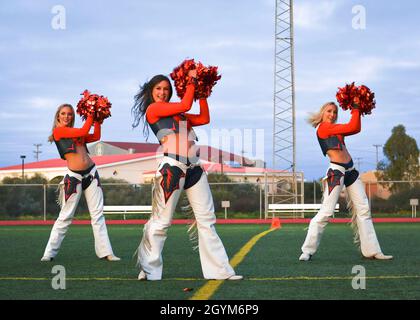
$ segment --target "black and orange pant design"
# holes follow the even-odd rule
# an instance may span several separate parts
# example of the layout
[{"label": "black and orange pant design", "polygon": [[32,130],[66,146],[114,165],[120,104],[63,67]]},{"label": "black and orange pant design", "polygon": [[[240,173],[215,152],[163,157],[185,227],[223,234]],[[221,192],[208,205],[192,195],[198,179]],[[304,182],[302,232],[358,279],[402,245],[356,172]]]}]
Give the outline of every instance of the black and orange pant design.
[{"label": "black and orange pant design", "polygon": [[234,269],[230,266],[228,257],[222,242],[214,227],[216,220],[212,195],[206,174],[199,164],[190,166],[170,157],[164,156],[159,166],[156,174],[155,189],[153,193],[153,212],[151,217],[144,227],[142,240],[139,246],[138,255],[138,260],[140,267],[146,274],[148,280],[161,280],[163,268],[162,251],[167,235],[167,231],[171,224],[174,212],[180,196],[184,189],[193,211],[196,222],[198,237],[198,246],[203,276],[207,279],[226,279],[235,274]]}]

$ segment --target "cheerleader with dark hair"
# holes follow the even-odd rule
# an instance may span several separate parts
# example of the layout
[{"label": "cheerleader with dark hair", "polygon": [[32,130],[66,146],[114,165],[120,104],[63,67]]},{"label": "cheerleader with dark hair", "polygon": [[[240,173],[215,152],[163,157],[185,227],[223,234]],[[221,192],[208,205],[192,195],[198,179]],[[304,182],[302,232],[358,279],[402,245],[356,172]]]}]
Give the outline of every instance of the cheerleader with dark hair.
[{"label": "cheerleader with dark hair", "polygon": [[186,87],[186,91],[181,101],[176,103],[169,102],[173,92],[169,78],[162,75],[155,76],[148,82],[143,85],[135,98],[135,104],[132,110],[134,117],[133,127],[137,127],[142,118],[144,122],[144,134],[147,138],[149,125],[160,142],[164,155],[157,169],[153,194],[153,208],[151,217],[144,227],[142,239],[138,248],[138,263],[140,267],[139,280],[161,280],[163,263],[162,258],[162,251],[172,219],[174,211],[182,191],[185,190],[195,217],[198,236],[198,246],[202,270],[205,279],[219,279],[240,280],[243,276],[236,275],[229,262],[228,257],[222,242],[216,232],[214,225],[216,221],[213,200],[206,174],[200,165],[199,160],[198,149],[194,141],[196,137],[192,127],[208,124],[210,120],[207,99],[203,98],[199,99],[200,114],[196,115],[187,113],[192,108],[197,79],[197,70],[189,70],[188,75],[190,81]]}]

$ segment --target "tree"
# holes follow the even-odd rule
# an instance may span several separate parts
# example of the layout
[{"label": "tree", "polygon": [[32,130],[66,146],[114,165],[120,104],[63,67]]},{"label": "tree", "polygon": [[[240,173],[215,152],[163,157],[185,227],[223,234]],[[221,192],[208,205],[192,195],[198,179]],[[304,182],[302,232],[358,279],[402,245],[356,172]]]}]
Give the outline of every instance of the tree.
[{"label": "tree", "polygon": [[2,180],[0,194],[0,216],[5,218],[12,217],[17,217],[23,215],[39,215],[43,210],[43,189],[41,185],[47,183],[48,181],[42,174],[36,174],[30,178],[23,179],[20,177],[6,177]]},{"label": "tree", "polygon": [[322,192],[321,185],[320,181],[313,180],[312,182],[305,182],[304,185],[304,190],[305,202],[309,203],[314,201],[314,195],[315,197],[316,203],[321,203],[322,196]]},{"label": "tree", "polygon": [[248,179],[244,179],[244,183],[236,183],[224,174],[216,174],[212,173],[208,175],[208,180],[211,185],[211,189],[216,213],[217,212],[224,212],[224,210],[221,206],[221,202],[226,200],[230,201],[230,210],[234,212],[258,212],[260,204],[260,190],[258,184],[246,183]]},{"label": "tree", "polygon": [[[231,200],[231,193],[232,185],[210,185],[214,204],[215,210],[217,212],[223,212],[224,210],[221,206],[221,201],[226,200]],[[224,174],[209,173],[211,174],[208,174],[208,180],[210,184],[217,183],[229,183],[233,181],[226,175]]]},{"label": "tree", "polygon": [[104,203],[108,205],[150,205],[152,202],[152,196],[151,192],[152,188],[151,184],[131,184],[125,180],[121,179],[107,178],[102,178],[100,179],[104,197]]},{"label": "tree", "polygon": [[[41,174],[37,174],[24,180],[20,177],[5,177],[0,184],[0,219],[16,218],[22,216],[40,216],[44,209],[44,189],[42,185],[46,185],[46,212],[49,217],[56,218],[60,210],[57,200],[59,195],[59,190],[58,185],[61,181],[63,177],[56,177],[50,181]],[[152,201],[151,198],[151,184],[135,185],[131,184],[124,180],[109,179],[101,178],[100,180],[104,196],[104,200],[105,204],[126,205],[150,205]],[[88,212],[87,204],[84,196],[82,196],[76,210],[75,217],[82,213],[84,218]]]},{"label": "tree", "polygon": [[208,182],[211,183],[217,183],[232,182],[232,181],[227,175],[223,174],[209,173],[208,176]]},{"label": "tree", "polygon": [[[384,153],[388,161],[381,161],[378,165],[378,170],[377,178],[383,180],[394,180],[411,181],[420,179],[418,157],[419,159],[419,150],[415,139],[406,134],[405,127],[402,125],[398,125],[392,129],[392,134],[385,144],[384,149]],[[408,184],[394,184],[390,187],[392,191],[400,191],[408,186]]]}]

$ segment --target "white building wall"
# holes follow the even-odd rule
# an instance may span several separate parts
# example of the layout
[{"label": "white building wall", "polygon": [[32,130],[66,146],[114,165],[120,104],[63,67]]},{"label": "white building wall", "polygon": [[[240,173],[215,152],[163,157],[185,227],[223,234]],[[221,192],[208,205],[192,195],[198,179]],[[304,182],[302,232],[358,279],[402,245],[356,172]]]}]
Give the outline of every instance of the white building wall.
[{"label": "white building wall", "polygon": [[87,148],[88,148],[90,155],[95,156],[109,155],[120,154],[126,154],[130,153],[127,150],[110,145],[101,141],[100,141],[89,144],[88,144]]},{"label": "white building wall", "polygon": [[153,171],[157,169],[158,164],[156,159],[147,159],[149,160],[138,161],[140,160],[135,161],[135,162],[117,165],[107,165],[99,167],[98,170],[101,177],[106,178],[122,179],[135,184],[141,183],[145,183],[143,175],[144,172]]},{"label": "white building wall", "polygon": [[[97,166],[98,171],[101,178],[106,178],[123,179],[130,183],[140,184],[145,182],[143,176],[143,172],[156,171],[160,158],[151,158],[146,160],[140,159],[135,159],[131,161],[126,161],[126,163],[114,164]],[[30,178],[37,173],[41,174],[50,180],[58,176],[64,176],[68,167],[62,167],[60,168],[55,168],[47,169],[43,168],[37,169],[25,169],[24,174],[26,178]],[[0,180],[1,182],[5,176],[14,177],[21,177],[21,170],[0,170]]]},{"label": "white building wall", "polygon": [[[34,176],[36,173],[41,174],[47,178],[49,180],[50,180],[58,176],[64,176],[65,173],[67,169],[66,167],[60,167],[62,168],[44,169],[25,169],[24,174],[26,178],[30,178]],[[19,177],[19,179],[22,175],[21,170],[3,170],[1,171],[0,172],[0,181],[1,181],[6,177]]]}]

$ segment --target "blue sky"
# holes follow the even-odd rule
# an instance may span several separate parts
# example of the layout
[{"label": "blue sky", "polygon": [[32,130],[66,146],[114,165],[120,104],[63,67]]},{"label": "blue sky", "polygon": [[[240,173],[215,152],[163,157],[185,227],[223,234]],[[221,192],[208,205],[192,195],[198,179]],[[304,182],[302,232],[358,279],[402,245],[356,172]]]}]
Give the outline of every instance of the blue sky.
[{"label": "blue sky", "polygon": [[[34,144],[42,143],[40,160],[58,157],[56,147],[47,142],[56,106],[67,101],[75,106],[84,89],[107,96],[112,103],[112,117],[104,122],[102,140],[143,142],[140,129],[132,130],[130,110],[139,85],[159,73],[168,74],[185,58],[193,58],[207,65],[218,65],[222,78],[210,96],[211,124],[201,128],[210,134],[210,130],[264,130],[264,157],[270,167],[272,156],[272,135],[274,48],[274,0],[233,1],[168,1],[27,1],[3,1],[0,11],[0,167],[20,163],[20,154],[26,154],[28,163],[34,161]],[[372,114],[362,119],[362,132],[346,139],[348,148],[354,159],[358,158],[361,171],[374,169],[376,158],[374,144],[384,145],[395,125],[404,124],[408,134],[420,143],[420,59],[420,27],[417,21],[420,4],[413,0],[406,0],[400,3],[392,2],[336,0],[314,1],[295,0],[295,50],[297,170],[303,171],[308,180],[320,178],[328,165],[317,143],[314,130],[304,121],[309,112],[315,111],[326,101],[334,100],[337,87],[353,81],[369,86],[376,93],[377,105]],[[366,29],[352,28],[352,7],[361,4],[366,11]],[[53,29],[50,23],[56,15],[50,11],[56,4],[65,7],[66,29]],[[245,147],[245,156],[253,157],[256,145]],[[339,122],[348,122],[349,114],[340,110]],[[199,111],[195,104],[192,111]],[[75,126],[82,124],[79,118]],[[381,151],[378,159],[384,158]]]}]

